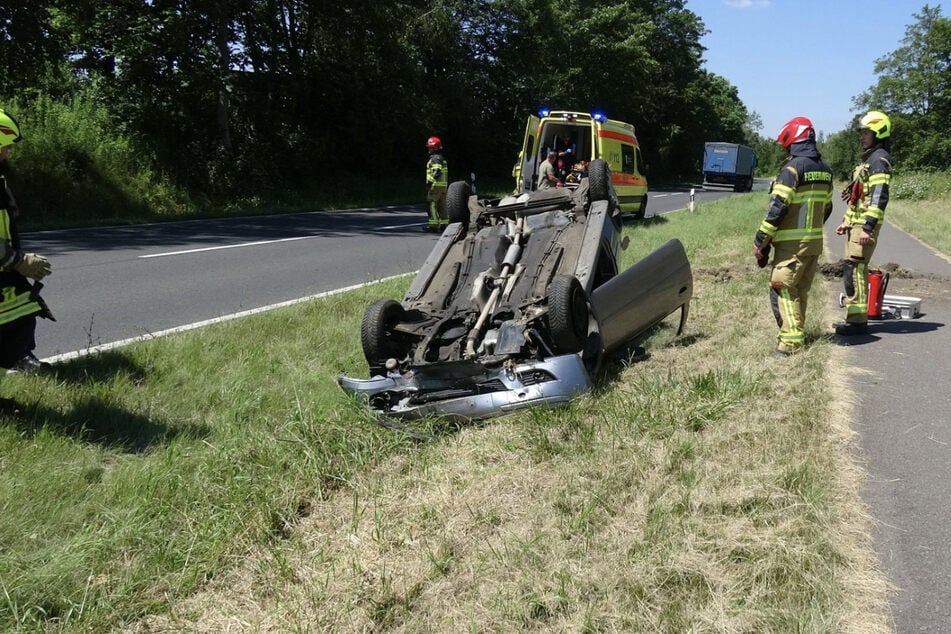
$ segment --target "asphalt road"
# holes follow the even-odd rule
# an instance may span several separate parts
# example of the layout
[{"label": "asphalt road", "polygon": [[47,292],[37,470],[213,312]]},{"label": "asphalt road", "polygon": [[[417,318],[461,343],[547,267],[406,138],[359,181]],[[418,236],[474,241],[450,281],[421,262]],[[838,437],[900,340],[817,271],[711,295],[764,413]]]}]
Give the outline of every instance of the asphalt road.
[{"label": "asphalt road", "polygon": [[[852,428],[859,435],[859,458],[867,472],[862,495],[876,521],[875,546],[888,579],[896,588],[891,603],[895,632],[951,632],[951,396],[951,276],[951,263],[887,222],[889,208],[872,263],[876,267],[896,264],[911,273],[910,278],[891,275],[886,295],[922,298],[922,314],[916,319],[887,319],[870,323],[869,335],[836,339],[848,348],[848,358],[858,371],[849,380],[856,407]],[[834,257],[842,257],[843,239],[831,233],[842,212],[838,208],[825,229]]]},{"label": "asphalt road", "polygon": [[[22,237],[26,249],[49,257],[54,273],[44,281],[43,295],[58,321],[38,320],[36,355],[49,358],[288,301],[416,270],[430,251],[438,236],[422,231],[426,215],[422,205],[364,209],[29,233]],[[649,195],[648,216],[685,208],[689,202],[689,188],[653,191]],[[704,192],[696,190],[697,201],[721,198],[728,192]]]}]

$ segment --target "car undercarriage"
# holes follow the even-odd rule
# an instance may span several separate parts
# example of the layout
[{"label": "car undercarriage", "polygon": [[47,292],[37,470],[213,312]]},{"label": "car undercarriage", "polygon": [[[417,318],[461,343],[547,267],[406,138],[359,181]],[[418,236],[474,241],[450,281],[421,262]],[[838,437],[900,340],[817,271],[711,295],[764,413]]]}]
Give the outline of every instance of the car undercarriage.
[{"label": "car undercarriage", "polygon": [[451,183],[446,197],[450,222],[401,300],[381,299],[368,305],[361,324],[361,342],[371,378],[339,377],[339,383],[346,392],[363,396],[378,415],[397,418],[440,416],[477,420],[524,407],[560,405],[591,389],[591,375],[605,355],[629,343],[680,308],[679,333],[685,325],[692,291],[692,273],[681,243],[673,239],[624,271],[618,272],[618,254],[627,239],[622,240],[620,213],[605,162],[594,161],[578,187],[549,189],[497,200],[481,200],[470,194],[466,182]]}]

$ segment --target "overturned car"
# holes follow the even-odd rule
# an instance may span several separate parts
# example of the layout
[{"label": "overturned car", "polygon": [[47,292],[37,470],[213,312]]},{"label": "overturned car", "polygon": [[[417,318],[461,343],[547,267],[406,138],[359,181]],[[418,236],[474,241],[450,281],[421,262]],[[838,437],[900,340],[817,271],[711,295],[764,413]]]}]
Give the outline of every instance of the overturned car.
[{"label": "overturned car", "polygon": [[606,354],[618,350],[680,308],[679,335],[686,321],[693,286],[690,266],[681,243],[673,239],[621,273],[616,255],[622,247],[620,211],[605,161],[595,160],[578,186],[550,189],[497,200],[479,200],[464,182],[451,183],[447,193],[448,225],[401,301],[381,299],[367,307],[361,326],[361,343],[369,368],[369,380],[340,376],[339,383],[345,391],[364,396],[374,410],[384,417],[409,418],[440,416],[477,419],[531,406],[563,404],[591,388],[591,375]]}]

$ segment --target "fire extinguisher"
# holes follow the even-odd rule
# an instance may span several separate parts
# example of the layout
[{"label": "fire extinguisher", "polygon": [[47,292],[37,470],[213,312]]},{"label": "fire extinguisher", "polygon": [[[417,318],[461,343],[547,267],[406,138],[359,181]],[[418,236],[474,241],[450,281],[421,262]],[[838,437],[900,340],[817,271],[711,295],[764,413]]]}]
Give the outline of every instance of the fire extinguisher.
[{"label": "fire extinguisher", "polygon": [[868,317],[871,319],[881,319],[883,311],[883,302],[889,279],[889,273],[877,270],[869,270],[868,277]]}]

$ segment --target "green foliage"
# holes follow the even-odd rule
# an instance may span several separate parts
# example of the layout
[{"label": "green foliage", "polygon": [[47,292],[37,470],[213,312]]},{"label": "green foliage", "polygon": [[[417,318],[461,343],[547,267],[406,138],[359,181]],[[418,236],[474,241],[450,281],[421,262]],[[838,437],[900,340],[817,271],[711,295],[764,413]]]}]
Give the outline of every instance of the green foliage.
[{"label": "green foliage", "polygon": [[876,61],[875,71],[879,78],[876,84],[854,100],[859,108],[882,110],[891,116],[894,128],[893,141],[893,154],[896,164],[909,169],[920,168],[947,169],[951,155],[951,20],[941,15],[941,8],[925,5],[915,16],[917,22],[907,27],[901,46],[890,54]]},{"label": "green foliage", "polygon": [[782,160],[785,154],[782,148],[774,138],[766,138],[758,136],[752,145],[757,153],[757,174],[765,177],[774,178],[779,171]]},{"label": "green foliage", "polygon": [[951,191],[951,172],[903,172],[892,176],[891,184],[892,200],[889,204],[886,213],[886,221],[894,224],[925,242],[940,252],[946,254],[951,253],[951,217],[947,212],[947,201]]},{"label": "green foliage", "polygon": [[860,160],[861,147],[856,130],[849,129],[832,134],[819,144],[819,148],[825,161],[833,171],[834,178],[845,181],[850,181],[853,170]]},{"label": "green foliage", "polygon": [[944,199],[951,194],[951,172],[923,172],[913,171],[911,172],[902,172],[894,176],[890,188],[890,194],[894,199],[899,200],[919,201],[924,200],[939,200]]},{"label": "green foliage", "polygon": [[130,221],[179,210],[187,205],[187,197],[180,191],[155,175],[150,163],[128,136],[115,128],[106,108],[91,97],[88,90],[65,101],[58,101],[42,96],[10,103],[6,109],[17,114],[25,139],[11,153],[14,171],[10,178],[11,187],[21,204],[27,224],[33,227],[51,225],[81,225],[113,220]]},{"label": "green foliage", "polygon": [[[17,103],[25,120],[34,103],[49,110],[48,102],[84,109],[76,116],[87,116],[90,102],[96,104],[97,143],[126,145],[137,157],[126,171],[97,163],[100,153],[90,145],[66,159],[61,171],[90,171],[88,186],[38,203],[44,209],[66,210],[60,201],[102,200],[107,208],[128,202],[131,211],[221,207],[249,198],[265,200],[308,193],[355,176],[418,178],[425,160],[424,138],[435,133],[444,139],[452,177],[473,171],[488,178],[507,176],[518,150],[526,115],[544,105],[567,109],[598,110],[635,124],[654,178],[695,172],[704,139],[740,136],[746,113],[733,86],[701,69],[703,23],[678,0],[559,2],[552,0],[452,0],[436,3],[420,0],[362,0],[337,4],[256,0],[219,0],[204,3],[52,0],[19,8],[0,33],[13,45],[2,49],[0,60],[25,70],[0,86],[0,103]],[[157,190],[145,196],[121,198],[144,189]]]}]

